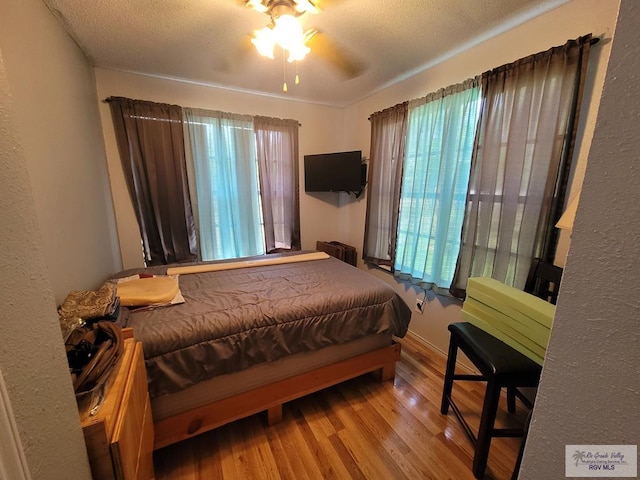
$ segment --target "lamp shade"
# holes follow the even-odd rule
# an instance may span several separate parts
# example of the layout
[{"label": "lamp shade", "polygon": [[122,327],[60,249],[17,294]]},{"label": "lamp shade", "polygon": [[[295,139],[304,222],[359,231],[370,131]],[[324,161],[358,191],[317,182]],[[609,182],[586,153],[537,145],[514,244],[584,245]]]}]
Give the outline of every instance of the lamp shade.
[{"label": "lamp shade", "polygon": [[578,191],[570,200],[564,212],[556,224],[556,228],[569,230],[570,231],[572,230],[579,201],[581,191]]}]

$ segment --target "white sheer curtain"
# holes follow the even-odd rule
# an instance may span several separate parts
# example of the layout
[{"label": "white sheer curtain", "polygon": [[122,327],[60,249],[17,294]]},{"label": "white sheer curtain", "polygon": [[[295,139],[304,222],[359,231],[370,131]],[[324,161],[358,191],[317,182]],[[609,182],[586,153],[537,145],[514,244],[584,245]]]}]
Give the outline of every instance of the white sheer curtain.
[{"label": "white sheer curtain", "polygon": [[201,260],[235,258],[265,253],[264,239],[259,191],[253,117],[199,109],[184,108],[191,154],[190,171],[190,186],[195,188],[194,200],[198,231]]},{"label": "white sheer curtain", "polygon": [[300,230],[299,185],[298,121],[255,116],[254,120],[255,136],[256,140],[265,238],[267,252],[282,250],[297,250],[301,249]]},{"label": "white sheer curtain", "polygon": [[446,88],[428,96],[409,103],[407,139],[402,182],[396,253],[394,268],[396,276],[409,280],[425,288],[448,289],[452,280],[460,247],[460,238],[474,141],[480,106],[479,78]]},{"label": "white sheer curtain", "polygon": [[363,252],[363,259],[367,262],[379,265],[392,266],[395,257],[396,235],[401,186],[402,170],[405,148],[407,122],[408,102],[405,102],[371,115],[371,142],[368,181],[367,208]]},{"label": "white sheer curtain", "polygon": [[565,167],[562,162],[570,162],[572,131],[579,95],[580,71],[587,63],[590,35],[493,70],[483,75],[483,94],[485,98],[470,182],[463,235],[463,244],[451,292],[457,296],[463,296],[469,276],[488,276],[519,289],[523,288],[533,259],[542,256],[549,230],[555,224],[553,203],[557,201],[557,191],[564,188],[559,172]]}]

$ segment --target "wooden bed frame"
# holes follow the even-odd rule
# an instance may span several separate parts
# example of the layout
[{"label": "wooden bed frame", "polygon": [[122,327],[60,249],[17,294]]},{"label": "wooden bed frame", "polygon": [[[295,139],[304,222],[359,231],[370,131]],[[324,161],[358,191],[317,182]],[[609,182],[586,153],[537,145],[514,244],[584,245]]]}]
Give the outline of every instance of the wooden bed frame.
[{"label": "wooden bed frame", "polygon": [[284,403],[367,373],[376,371],[381,381],[392,380],[395,376],[395,364],[400,358],[400,344],[394,342],[392,345],[375,350],[294,376],[196,408],[154,422],[155,437],[154,450],[173,444],[239,419],[267,410],[267,419],[269,426],[282,420],[282,407]]}]

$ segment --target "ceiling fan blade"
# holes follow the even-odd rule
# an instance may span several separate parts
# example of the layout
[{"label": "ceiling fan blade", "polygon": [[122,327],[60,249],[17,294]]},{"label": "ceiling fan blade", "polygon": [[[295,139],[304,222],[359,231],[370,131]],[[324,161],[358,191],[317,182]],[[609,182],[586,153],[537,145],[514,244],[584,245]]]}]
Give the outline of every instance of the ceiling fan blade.
[{"label": "ceiling fan blade", "polygon": [[315,7],[321,11],[328,9],[326,8],[331,8],[338,4],[342,3],[347,0],[311,0]]},{"label": "ceiling fan blade", "polygon": [[316,54],[331,64],[341,72],[348,80],[362,75],[366,69],[365,63],[359,60],[352,54],[345,49],[334,42],[324,33],[317,31],[312,31],[307,35],[309,38],[306,43],[311,49],[311,54]]}]

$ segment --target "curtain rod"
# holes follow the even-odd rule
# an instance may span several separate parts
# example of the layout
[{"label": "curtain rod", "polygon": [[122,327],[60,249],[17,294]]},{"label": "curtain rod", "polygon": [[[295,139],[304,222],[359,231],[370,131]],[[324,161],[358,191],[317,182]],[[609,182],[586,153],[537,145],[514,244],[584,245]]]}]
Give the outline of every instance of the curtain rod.
[{"label": "curtain rod", "polygon": [[[100,102],[105,103],[109,103],[114,100],[114,97],[106,97]],[[298,126],[301,127],[303,126],[302,123],[298,122]],[[250,116],[254,117],[257,115],[251,115],[247,114]],[[280,119],[275,119],[278,120],[282,120]],[[181,108],[183,108],[182,106]]]},{"label": "curtain rod", "polygon": [[[600,39],[599,37],[592,37],[589,42],[591,46],[595,45],[595,44],[599,43]],[[369,121],[371,120],[371,116],[370,116],[366,119]]]}]

